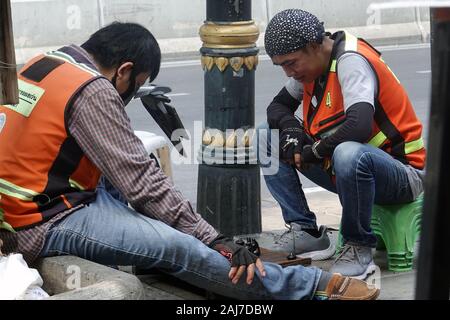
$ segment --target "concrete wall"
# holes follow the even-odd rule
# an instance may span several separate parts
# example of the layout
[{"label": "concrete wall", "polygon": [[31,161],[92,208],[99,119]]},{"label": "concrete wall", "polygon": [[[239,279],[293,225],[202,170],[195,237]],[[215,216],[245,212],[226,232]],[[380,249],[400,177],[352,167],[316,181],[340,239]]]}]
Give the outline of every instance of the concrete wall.
[{"label": "concrete wall", "polygon": [[[300,0],[290,0],[276,1],[270,1],[269,11],[271,16],[277,12],[291,7],[295,7],[307,10],[319,17],[319,19],[326,22],[325,26],[331,28],[361,26],[365,26],[375,20],[376,14],[374,11],[369,11],[368,8],[371,3],[392,2],[395,0],[334,0],[322,1]],[[379,13],[379,22],[382,24],[391,24],[415,22],[415,8],[405,8],[403,9],[394,9],[384,10]],[[428,11],[426,8],[421,10]]]},{"label": "concrete wall", "polygon": [[[191,51],[191,46],[196,46],[200,43],[198,37],[198,30],[205,19],[206,11],[206,0],[12,0],[13,25],[15,38],[15,45],[17,49],[28,50],[32,48],[56,47],[68,43],[80,43],[101,26],[117,20],[137,22],[149,28],[162,43],[163,52]],[[417,28],[417,23],[420,15],[420,22],[427,22],[429,18],[428,9],[424,8],[419,10],[412,8],[382,10],[378,12],[372,12],[367,9],[371,3],[384,2],[391,2],[395,0],[252,0],[253,18],[263,32],[267,24],[267,20],[276,13],[287,8],[302,8],[316,14],[325,24],[326,28],[359,27],[365,27],[376,24],[389,25],[403,25],[409,28]],[[18,60],[27,54],[19,54]],[[386,38],[390,31],[386,29]]]},{"label": "concrete wall", "polygon": [[13,28],[16,48],[48,46],[70,42],[77,43],[85,40],[88,35],[99,27],[97,14],[96,1],[88,0],[52,0],[36,1],[12,0],[12,6]]}]

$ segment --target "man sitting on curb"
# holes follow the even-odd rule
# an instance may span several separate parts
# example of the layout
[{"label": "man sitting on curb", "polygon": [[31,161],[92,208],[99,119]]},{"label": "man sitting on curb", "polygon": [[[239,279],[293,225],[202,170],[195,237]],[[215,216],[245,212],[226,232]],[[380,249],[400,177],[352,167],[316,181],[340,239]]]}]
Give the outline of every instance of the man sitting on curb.
[{"label": "man sitting on curb", "polygon": [[[0,208],[4,210],[6,221],[16,229],[17,233],[1,232],[5,252],[22,252],[28,263],[39,257],[59,255],[73,255],[105,265],[134,265],[143,269],[156,268],[194,285],[224,296],[245,299],[310,299],[316,296],[337,299],[376,299],[379,289],[368,287],[364,282],[301,266],[282,267],[276,264],[264,263],[244,247],[221,235],[197,214],[148,155],[142,143],[134,134],[124,108],[148,77],[152,82],[159,73],[161,56],[159,46],[152,34],[142,26],[130,23],[114,23],[94,33],[82,46],[70,45],[32,59],[18,74],[22,101],[17,105],[0,105],[0,114],[6,119],[0,131]],[[133,209],[116,199],[97,183],[102,173],[124,196]]]},{"label": "man sitting on curb", "polygon": [[[376,238],[370,227],[373,204],[396,204],[414,201],[422,191],[425,160],[425,151],[422,136],[422,126],[402,85],[382,59],[380,53],[366,42],[346,32],[326,33],[322,23],[311,13],[297,9],[289,9],[276,14],[268,25],[265,35],[265,47],[274,64],[282,67],[289,80],[267,108],[267,123],[258,129],[279,129],[279,147],[271,155],[270,161],[280,161],[277,174],[264,174],[267,186],[282,208],[283,217],[295,236],[296,254],[316,260],[327,259],[334,254],[335,248],[329,239],[326,227],[317,228],[315,215],[309,208],[299,178],[297,170],[321,187],[338,194],[343,209],[342,213],[341,230],[345,245],[330,271],[347,276],[363,278],[375,271],[371,250],[376,246]],[[260,134],[260,147],[266,149],[271,143]],[[290,250],[292,239],[286,242],[280,241],[280,248]],[[294,114],[300,105],[301,122]]]}]

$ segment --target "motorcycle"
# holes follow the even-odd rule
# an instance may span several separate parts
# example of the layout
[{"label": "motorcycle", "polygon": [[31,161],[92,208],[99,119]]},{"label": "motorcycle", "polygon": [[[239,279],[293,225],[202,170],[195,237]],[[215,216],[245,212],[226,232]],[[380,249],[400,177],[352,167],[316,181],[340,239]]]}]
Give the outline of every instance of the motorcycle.
[{"label": "motorcycle", "polygon": [[170,105],[171,99],[166,94],[172,91],[169,87],[154,85],[148,85],[150,86],[141,87],[134,96],[134,99],[140,99],[143,105],[148,112],[170,140],[172,144],[179,153],[180,155],[184,156],[184,152],[183,148],[182,139],[190,140],[185,128],[175,108]]}]

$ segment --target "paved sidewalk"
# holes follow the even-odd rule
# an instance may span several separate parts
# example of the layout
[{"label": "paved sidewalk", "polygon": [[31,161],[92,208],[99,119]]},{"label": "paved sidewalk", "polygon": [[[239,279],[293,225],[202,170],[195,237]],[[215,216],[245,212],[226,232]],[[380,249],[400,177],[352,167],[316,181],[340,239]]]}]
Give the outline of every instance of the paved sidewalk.
[{"label": "paved sidewalk", "polygon": [[[317,215],[317,223],[320,225],[326,225],[330,227],[337,228],[339,227],[341,215],[341,206],[337,195],[327,191],[310,192],[306,192],[306,195],[311,212],[312,211]],[[284,222],[282,218],[282,214],[280,208],[274,199],[271,196],[270,198],[262,199],[262,227],[263,231],[267,231],[284,229]],[[313,190],[318,188],[305,189],[308,190]]]},{"label": "paved sidewalk", "polygon": [[[414,266],[413,270],[408,272],[394,272],[387,270],[387,257],[385,251],[375,251],[374,256],[375,263],[381,268],[381,293],[379,299],[386,300],[407,300],[414,299],[416,270],[415,269],[418,247],[416,243]],[[320,192],[307,193],[306,195],[310,209],[316,214],[318,224],[338,229],[340,222],[342,208],[337,195],[327,191],[318,191]],[[262,200],[262,218],[263,232],[269,235],[260,241],[264,245],[270,248],[271,235],[277,236],[285,230],[284,223],[282,217],[281,210],[273,198]],[[327,271],[331,266],[333,259],[320,262],[313,262],[313,265],[317,266]],[[333,231],[330,236],[332,240],[337,240],[337,232]]]}]

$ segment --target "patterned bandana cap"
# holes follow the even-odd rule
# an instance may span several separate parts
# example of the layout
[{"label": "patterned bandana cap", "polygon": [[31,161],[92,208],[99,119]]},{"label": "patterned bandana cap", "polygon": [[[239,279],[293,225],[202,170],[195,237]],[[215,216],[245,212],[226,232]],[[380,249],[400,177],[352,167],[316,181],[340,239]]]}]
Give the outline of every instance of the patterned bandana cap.
[{"label": "patterned bandana cap", "polygon": [[267,54],[271,57],[277,55],[285,55],[306,47],[307,43],[322,43],[323,38],[325,33],[323,23],[319,21],[317,17],[310,13],[299,9],[288,9],[278,13],[272,18],[267,27],[265,34],[265,47]]}]

